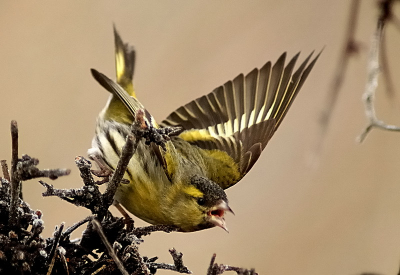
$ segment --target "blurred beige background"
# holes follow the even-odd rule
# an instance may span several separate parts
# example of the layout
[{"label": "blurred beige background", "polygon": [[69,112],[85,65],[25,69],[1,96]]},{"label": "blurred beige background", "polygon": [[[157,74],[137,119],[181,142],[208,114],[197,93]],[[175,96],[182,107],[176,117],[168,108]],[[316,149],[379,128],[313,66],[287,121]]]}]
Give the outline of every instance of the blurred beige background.
[{"label": "blurred beige background", "polygon": [[[93,67],[110,76],[114,76],[114,46],[112,28],[114,22],[124,40],[134,44],[137,51],[135,83],[139,98],[157,119],[161,120],[177,107],[210,91],[241,72],[245,73],[271,59],[275,61],[284,50],[291,56],[302,50],[301,60],[312,50],[325,49],[284,122],[251,172],[237,185],[227,191],[235,215],[227,216],[229,234],[218,228],[194,233],[154,234],[140,246],[141,255],[160,256],[160,261],[171,262],[167,249],[173,247],[184,253],[184,261],[195,274],[205,274],[212,253],[217,253],[217,262],[256,269],[261,274],[355,274],[368,271],[396,275],[400,261],[400,134],[374,130],[361,146],[354,141],[366,124],[361,97],[365,85],[367,50],[376,19],[376,1],[362,1],[360,19],[356,37],[364,45],[361,54],[351,60],[346,80],[323,147],[316,165],[310,165],[318,138],[318,121],[342,46],[350,1],[312,0],[280,1],[161,1],[91,1],[73,2],[26,2],[2,1],[0,5],[0,73],[1,96],[0,119],[0,158],[9,160],[11,156],[9,126],[11,119],[17,119],[20,129],[20,152],[39,158],[41,168],[67,167],[72,169],[72,175],[50,183],[61,188],[79,187],[81,183],[73,158],[78,155],[85,155],[93,137],[95,119],[109,95],[91,78],[89,69]],[[24,184],[24,196],[33,208],[43,210],[47,237],[51,234],[55,225],[65,221],[68,226],[90,214],[87,210],[74,207],[55,198],[42,198],[43,187],[35,180]],[[379,117],[390,123],[399,124],[399,94],[392,100],[387,99],[382,84],[377,95]],[[399,33],[393,26],[387,29],[390,61],[396,88],[399,93]],[[137,226],[146,224],[137,220]],[[160,270],[159,274],[171,273]]]}]

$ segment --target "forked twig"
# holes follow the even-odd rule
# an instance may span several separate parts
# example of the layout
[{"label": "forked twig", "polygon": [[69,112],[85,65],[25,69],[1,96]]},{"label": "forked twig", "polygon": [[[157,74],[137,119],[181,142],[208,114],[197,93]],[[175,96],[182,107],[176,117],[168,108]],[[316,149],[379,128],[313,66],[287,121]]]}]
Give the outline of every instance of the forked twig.
[{"label": "forked twig", "polygon": [[163,269],[167,270],[176,271],[180,273],[188,274],[192,274],[192,273],[183,263],[183,254],[179,252],[177,252],[175,248],[173,248],[169,250],[174,262],[174,264],[159,263],[155,263],[151,262],[147,263],[150,267],[158,269]]},{"label": "forked twig", "polygon": [[138,248],[136,245],[129,245],[131,246],[127,247],[129,251],[133,254],[132,256],[136,261],[138,263],[139,267],[134,273],[135,274],[139,274],[150,275],[150,273],[149,269],[144,262],[142,257],[141,257],[139,253]]},{"label": "forked twig", "polygon": [[369,119],[369,123],[358,138],[358,141],[361,142],[365,139],[367,135],[373,128],[377,128],[390,131],[400,131],[400,127],[398,126],[386,124],[385,122],[377,118],[375,108],[374,102],[375,98],[375,93],[378,86],[378,76],[380,71],[379,62],[379,55],[381,44],[382,38],[384,34],[384,28],[386,20],[384,18],[380,18],[378,21],[376,30],[371,42],[370,55],[368,63],[367,82],[363,97],[365,108],[366,117]]},{"label": "forked twig", "polygon": [[246,269],[232,266],[228,265],[220,264],[215,263],[216,254],[214,253],[211,259],[209,267],[207,271],[207,275],[218,275],[222,274],[226,271],[234,271],[239,275],[258,275],[258,273],[256,273],[254,269]]}]

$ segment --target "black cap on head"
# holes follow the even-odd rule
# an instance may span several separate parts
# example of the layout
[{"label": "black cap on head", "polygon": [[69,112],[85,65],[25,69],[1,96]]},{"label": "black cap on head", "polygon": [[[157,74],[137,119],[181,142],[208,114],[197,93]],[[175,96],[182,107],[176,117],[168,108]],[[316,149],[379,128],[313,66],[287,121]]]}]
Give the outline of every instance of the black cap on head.
[{"label": "black cap on head", "polygon": [[204,194],[203,199],[203,205],[205,206],[212,207],[219,203],[222,200],[226,202],[228,202],[227,196],[226,195],[224,191],[219,185],[212,181],[206,178],[201,176],[196,175],[191,178],[191,184],[195,186],[197,188]]}]

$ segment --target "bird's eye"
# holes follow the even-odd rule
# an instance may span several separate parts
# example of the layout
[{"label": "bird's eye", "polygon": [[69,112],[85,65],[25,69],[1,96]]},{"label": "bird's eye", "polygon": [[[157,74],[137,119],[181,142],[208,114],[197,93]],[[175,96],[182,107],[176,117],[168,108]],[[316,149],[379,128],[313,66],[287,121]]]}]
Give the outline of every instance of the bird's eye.
[{"label": "bird's eye", "polygon": [[204,198],[199,198],[198,197],[197,202],[199,205],[204,205],[205,201]]}]

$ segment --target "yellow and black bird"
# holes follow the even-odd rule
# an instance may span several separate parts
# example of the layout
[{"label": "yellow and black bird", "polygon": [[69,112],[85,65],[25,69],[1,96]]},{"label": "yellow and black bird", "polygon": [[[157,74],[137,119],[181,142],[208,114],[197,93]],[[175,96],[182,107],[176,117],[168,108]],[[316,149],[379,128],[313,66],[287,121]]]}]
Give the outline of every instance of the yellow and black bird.
[{"label": "yellow and black bird", "polygon": [[134,215],[152,224],[161,224],[174,226],[185,233],[218,226],[227,230],[224,215],[226,211],[231,212],[224,189],[231,187],[243,178],[253,166],[270,139],[279,126],[296,96],[317,60],[319,55],[309,63],[312,54],[294,71],[299,54],[295,55],[285,67],[286,53],[282,54],[274,65],[269,61],[260,69],[255,69],[246,75],[241,74],[209,93],[179,108],[158,125],[137,99],[132,83],[135,64],[135,52],[132,47],[124,43],[114,28],[115,39],[116,83],[92,68],[92,73],[95,79],[112,94],[105,107],[99,114],[92,146],[88,153],[92,158],[100,160],[112,170],[116,168],[127,135],[138,111],[144,110],[147,123],[155,128],[171,126],[181,126],[184,130],[165,144],[165,150],[154,144],[147,145],[144,140],[140,141],[136,152],[130,161],[124,177],[130,182],[119,186],[114,199]]}]

